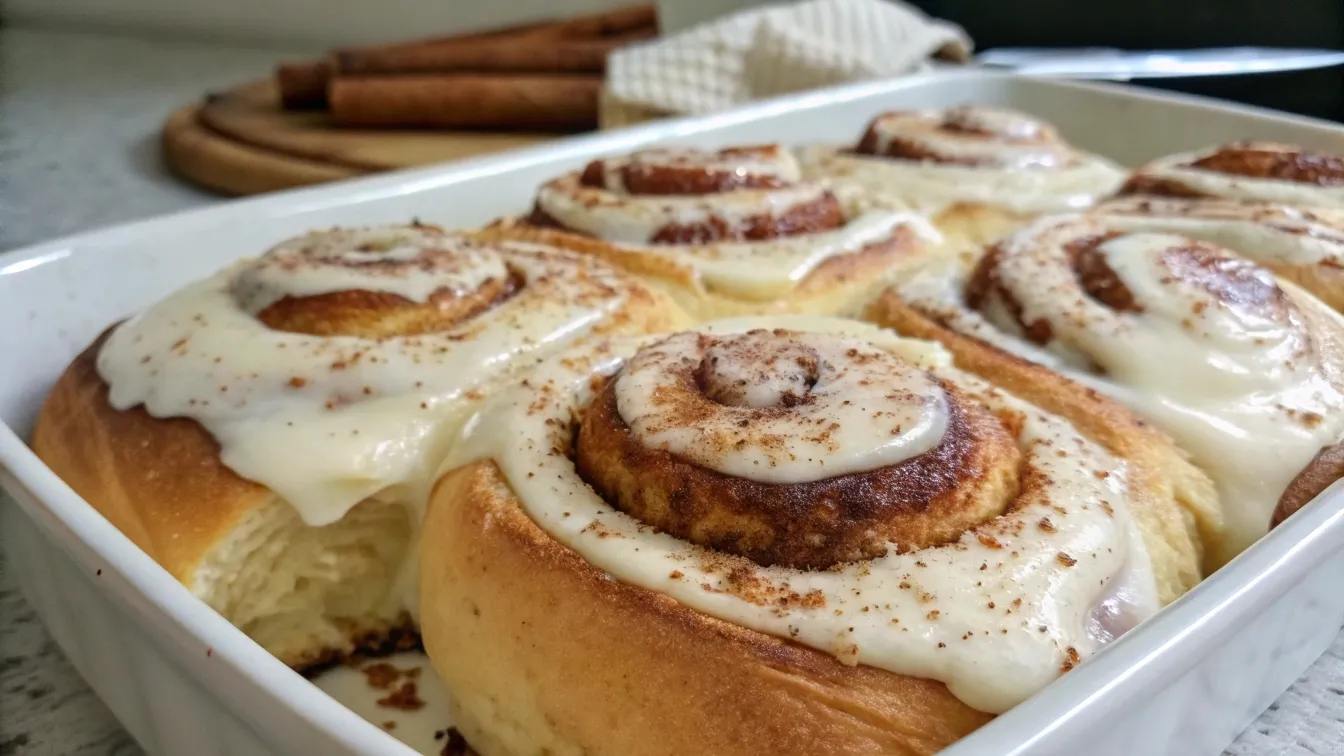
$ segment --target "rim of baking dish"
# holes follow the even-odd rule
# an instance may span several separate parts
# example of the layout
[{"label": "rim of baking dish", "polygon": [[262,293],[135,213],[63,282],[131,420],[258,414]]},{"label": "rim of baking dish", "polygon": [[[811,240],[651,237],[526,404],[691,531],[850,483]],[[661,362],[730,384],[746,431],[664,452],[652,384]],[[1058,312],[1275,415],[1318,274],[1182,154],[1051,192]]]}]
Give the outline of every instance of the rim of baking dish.
[{"label": "rim of baking dish", "polygon": [[[0,484],[28,493],[15,496],[18,506],[82,566],[120,597],[137,624],[171,643],[175,661],[211,687],[242,721],[263,724],[263,733],[291,723],[288,713],[356,753],[414,756],[414,751],[324,694],[258,646],[193,595],[50,471],[7,423],[0,423]],[[1050,741],[1093,727],[1113,707],[1183,675],[1200,661],[1201,653],[1232,634],[1239,622],[1268,606],[1300,575],[1333,553],[1344,532],[1344,484],[1343,480],[1179,600],[1035,696],[952,746],[947,754],[1026,754]],[[1072,90],[1122,94],[1126,99],[1199,106],[1216,111],[1268,117],[1278,122],[1344,133],[1337,124],[1198,96],[1170,94],[1115,84],[1032,79],[1005,72],[939,70],[893,80],[854,84],[775,98],[717,114],[665,120],[616,131],[573,137],[499,154],[466,159],[447,166],[414,168],[197,208],[86,232],[0,254],[0,278],[76,255],[98,253],[100,248],[151,237],[172,225],[249,223],[444,188],[558,158],[584,158],[596,152],[618,151],[794,112],[880,97],[920,85],[996,80]]]}]

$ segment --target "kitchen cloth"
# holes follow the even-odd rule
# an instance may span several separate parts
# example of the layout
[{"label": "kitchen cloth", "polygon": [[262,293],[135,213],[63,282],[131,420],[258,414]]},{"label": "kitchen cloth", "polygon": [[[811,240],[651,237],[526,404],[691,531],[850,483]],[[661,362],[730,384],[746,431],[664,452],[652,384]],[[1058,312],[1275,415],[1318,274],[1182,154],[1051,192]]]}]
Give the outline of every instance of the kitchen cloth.
[{"label": "kitchen cloth", "polygon": [[623,48],[610,55],[602,102],[602,125],[609,128],[669,114],[700,114],[717,111],[761,98],[852,81],[890,77],[925,69],[931,56],[960,61],[968,59],[973,43],[960,26],[930,18],[912,6],[891,0],[806,0],[799,2],[771,5],[736,13],[645,44]]}]

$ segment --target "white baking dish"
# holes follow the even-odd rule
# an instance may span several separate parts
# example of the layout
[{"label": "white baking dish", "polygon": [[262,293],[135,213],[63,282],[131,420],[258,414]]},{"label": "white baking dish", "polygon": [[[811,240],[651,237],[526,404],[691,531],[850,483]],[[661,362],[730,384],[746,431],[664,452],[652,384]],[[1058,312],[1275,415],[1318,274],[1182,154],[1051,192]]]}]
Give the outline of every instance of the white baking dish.
[{"label": "white baking dish", "polygon": [[[19,504],[0,507],[5,544],[19,581],[63,649],[126,726],[151,754],[367,754],[408,756],[412,751],[349,712],[271,658],[193,597],[50,473],[23,444],[45,392],[68,361],[109,323],[240,256],[257,253],[275,241],[313,227],[422,219],[466,227],[527,207],[539,182],[597,155],[656,142],[713,145],[781,140],[790,143],[854,140],[869,116],[882,109],[975,102],[1024,108],[1056,123],[1069,140],[1127,163],[1237,138],[1269,138],[1344,154],[1344,128],[1257,110],[1121,87],[1035,81],[979,72],[950,72],[806,94],[706,118],[673,121],[486,158],[239,202],[51,242],[0,256],[0,481]],[[1035,697],[953,747],[948,754],[1217,754],[1325,649],[1344,622],[1344,593],[1336,585],[1344,566],[1344,490],[1341,484],[1151,621]]]}]

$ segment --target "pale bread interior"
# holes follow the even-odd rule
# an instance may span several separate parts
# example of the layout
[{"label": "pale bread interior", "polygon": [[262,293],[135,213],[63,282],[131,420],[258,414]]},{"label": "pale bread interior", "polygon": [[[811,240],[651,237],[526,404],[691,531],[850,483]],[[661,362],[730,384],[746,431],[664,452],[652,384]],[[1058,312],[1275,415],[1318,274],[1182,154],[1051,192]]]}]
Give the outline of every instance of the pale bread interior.
[{"label": "pale bread interior", "polygon": [[408,624],[398,589],[401,569],[412,546],[412,513],[404,506],[371,499],[356,506],[340,521],[315,528],[304,523],[292,506],[277,497],[245,514],[229,534],[205,555],[188,585],[196,595],[272,654],[295,668],[320,663],[380,640]]}]

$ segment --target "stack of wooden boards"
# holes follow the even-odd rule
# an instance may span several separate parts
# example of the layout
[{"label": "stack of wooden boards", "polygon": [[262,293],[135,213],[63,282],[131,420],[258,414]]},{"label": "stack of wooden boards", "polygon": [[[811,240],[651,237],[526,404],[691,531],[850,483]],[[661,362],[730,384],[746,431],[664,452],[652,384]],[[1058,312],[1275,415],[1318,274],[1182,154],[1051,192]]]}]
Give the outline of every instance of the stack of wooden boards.
[{"label": "stack of wooden boards", "polygon": [[337,50],[320,60],[280,65],[275,77],[207,97],[174,113],[164,125],[162,142],[169,166],[190,181],[227,194],[250,194],[345,178],[371,172],[429,164],[521,146],[597,127],[599,102],[608,53],[621,46],[657,36],[656,12],[652,5],[638,5],[599,14],[492,31],[383,46]]}]

